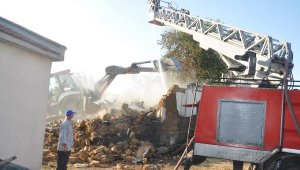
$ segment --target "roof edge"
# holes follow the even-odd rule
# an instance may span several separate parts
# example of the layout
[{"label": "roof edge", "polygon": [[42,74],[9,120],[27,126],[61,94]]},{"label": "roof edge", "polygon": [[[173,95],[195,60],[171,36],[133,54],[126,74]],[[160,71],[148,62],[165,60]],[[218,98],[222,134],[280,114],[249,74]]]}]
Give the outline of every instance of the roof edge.
[{"label": "roof edge", "polygon": [[65,50],[67,49],[65,46],[53,41],[23,27],[8,20],[4,18],[0,17],[0,41],[19,47],[23,49],[49,58],[53,61],[63,61],[64,59]]}]

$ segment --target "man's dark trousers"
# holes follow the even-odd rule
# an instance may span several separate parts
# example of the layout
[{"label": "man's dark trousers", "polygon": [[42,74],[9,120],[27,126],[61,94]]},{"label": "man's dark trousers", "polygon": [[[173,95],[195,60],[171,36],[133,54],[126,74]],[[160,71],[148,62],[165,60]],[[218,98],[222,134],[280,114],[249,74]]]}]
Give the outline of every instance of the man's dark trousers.
[{"label": "man's dark trousers", "polygon": [[67,164],[69,160],[70,152],[71,151],[58,151],[57,166],[56,170],[67,170]]}]

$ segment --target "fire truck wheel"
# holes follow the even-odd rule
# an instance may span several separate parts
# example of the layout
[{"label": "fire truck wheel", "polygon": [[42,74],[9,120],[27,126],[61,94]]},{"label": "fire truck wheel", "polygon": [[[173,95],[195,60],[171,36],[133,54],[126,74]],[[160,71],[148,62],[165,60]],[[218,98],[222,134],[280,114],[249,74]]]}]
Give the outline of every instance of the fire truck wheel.
[{"label": "fire truck wheel", "polygon": [[282,153],[275,155],[275,156],[266,162],[264,166],[264,170],[299,170],[300,164],[300,156],[295,154],[291,154]]}]

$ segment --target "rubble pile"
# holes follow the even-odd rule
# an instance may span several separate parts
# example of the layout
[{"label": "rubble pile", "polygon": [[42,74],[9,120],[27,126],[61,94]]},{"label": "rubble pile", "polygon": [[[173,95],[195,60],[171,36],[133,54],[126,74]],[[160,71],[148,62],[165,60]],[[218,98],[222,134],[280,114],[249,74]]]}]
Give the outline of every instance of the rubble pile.
[{"label": "rubble pile", "polygon": [[[153,119],[153,117],[149,116],[152,111],[144,112],[140,113],[130,109],[127,104],[123,104],[122,110],[117,113],[112,113],[104,115],[102,118],[98,117],[88,120],[82,120],[78,123],[74,123],[74,146],[71,152],[69,163],[78,164],[87,164],[90,166],[94,167],[120,160],[130,163],[135,163],[139,162],[146,163],[148,162],[148,158],[152,157],[155,152],[155,148],[150,142],[141,140],[144,135],[139,133],[144,133],[141,129],[148,129],[141,126],[147,126],[143,123],[147,123],[146,119]],[[58,142],[59,128],[61,121],[53,121],[46,128],[43,159],[44,162],[52,162],[56,161],[57,143]],[[139,140],[136,136],[140,136]]]},{"label": "rubble pile", "polygon": [[[151,162],[152,158],[154,159],[158,157],[163,159],[177,154],[184,150],[186,139],[188,119],[184,117],[180,117],[176,109],[176,92],[181,90],[177,85],[170,88],[167,94],[162,97],[157,108],[151,108],[147,111],[139,111],[129,108],[128,104],[123,104],[121,110],[113,109],[109,113],[89,119],[82,120],[74,123],[74,145],[71,153],[69,162],[77,166],[101,167],[106,164],[118,163],[116,166],[123,167],[122,163],[128,164],[137,163],[147,164]],[[59,128],[61,121],[56,121],[48,122],[45,135],[43,160],[44,164],[57,161],[57,145],[59,132]],[[159,168],[149,168],[152,169],[161,169]]]}]

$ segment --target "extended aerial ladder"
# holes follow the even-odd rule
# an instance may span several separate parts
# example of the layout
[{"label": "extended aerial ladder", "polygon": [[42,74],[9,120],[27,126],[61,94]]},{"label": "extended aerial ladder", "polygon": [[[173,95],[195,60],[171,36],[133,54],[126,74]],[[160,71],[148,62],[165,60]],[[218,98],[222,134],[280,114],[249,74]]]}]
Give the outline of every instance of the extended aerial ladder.
[{"label": "extended aerial ladder", "polygon": [[[277,80],[282,81],[285,75],[289,78],[292,73],[293,63],[293,55],[290,43],[277,40],[268,35],[263,35],[241,29],[214,21],[203,19],[199,17],[191,16],[188,10],[182,9],[178,10],[173,7],[171,3],[158,0],[148,0],[149,8],[149,22],[161,26],[169,26],[174,29],[180,31],[190,34],[199,43],[200,47],[206,50],[208,49],[212,49],[219,53],[220,56],[227,66],[229,71],[233,74],[230,78],[240,78],[258,80],[256,83],[268,82],[274,85],[278,84]],[[165,3],[167,5],[162,7],[161,2]]]}]

